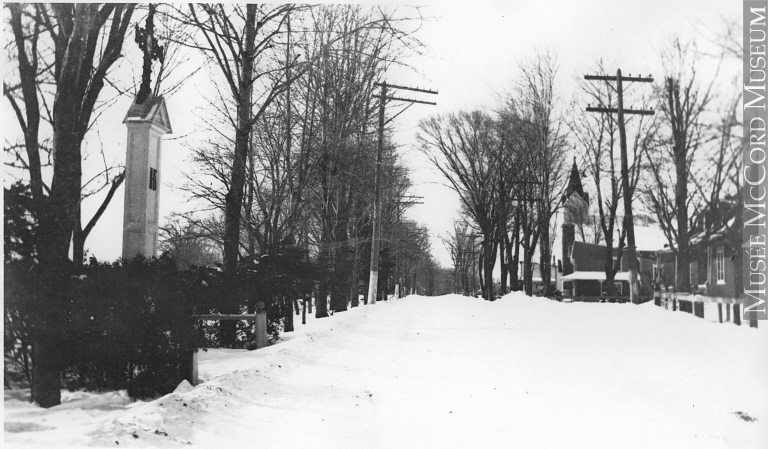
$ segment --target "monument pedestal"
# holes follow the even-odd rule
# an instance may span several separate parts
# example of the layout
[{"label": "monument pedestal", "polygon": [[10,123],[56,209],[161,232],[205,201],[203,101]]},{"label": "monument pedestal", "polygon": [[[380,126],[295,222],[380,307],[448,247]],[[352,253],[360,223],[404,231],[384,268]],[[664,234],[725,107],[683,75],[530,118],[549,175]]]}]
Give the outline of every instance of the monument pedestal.
[{"label": "monument pedestal", "polygon": [[157,238],[158,232],[162,143],[162,136],[172,132],[165,103],[162,97],[148,99],[142,104],[133,103],[123,121],[127,128],[127,140],[123,240],[122,255],[124,260],[140,255],[149,258],[157,256]]}]

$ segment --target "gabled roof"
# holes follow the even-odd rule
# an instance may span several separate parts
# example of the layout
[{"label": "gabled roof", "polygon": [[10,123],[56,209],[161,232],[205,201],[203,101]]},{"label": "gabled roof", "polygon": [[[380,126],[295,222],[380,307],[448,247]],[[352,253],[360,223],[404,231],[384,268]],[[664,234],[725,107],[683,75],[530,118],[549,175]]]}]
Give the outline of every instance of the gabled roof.
[{"label": "gabled roof", "polygon": [[[604,260],[605,254],[606,246],[597,244],[593,244],[580,241],[575,241],[572,247],[570,257],[573,258],[577,258],[581,259],[586,258],[600,260]],[[613,248],[613,255],[619,254],[617,248]]]},{"label": "gabled roof", "polygon": [[130,121],[148,121],[161,126],[166,129],[166,133],[173,133],[164,99],[161,95],[160,97],[151,97],[141,104],[136,103],[136,98],[130,107],[122,123]]},{"label": "gabled roof", "polygon": [[[724,220],[725,222],[714,228],[701,229],[702,224],[689,230],[689,246],[693,249],[703,244],[703,248],[711,244],[719,242],[725,239],[731,239],[742,240],[737,234],[742,232],[742,226],[737,225],[738,215],[742,212],[736,207],[732,206],[724,212],[725,217],[720,217],[719,220]],[[666,247],[658,251],[660,253],[673,253],[672,248]],[[709,211],[706,211],[701,213],[706,215]],[[727,202],[724,199],[721,203]]]},{"label": "gabled roof", "polygon": [[[574,241],[569,257],[574,258],[583,259],[588,258],[594,260],[603,260],[605,257],[606,246],[601,244],[594,244],[578,241]],[[636,256],[639,258],[651,258],[655,257],[655,251],[636,249]],[[618,247],[614,246],[612,249],[613,256],[618,256]],[[626,246],[623,251],[625,255],[627,251]]]},{"label": "gabled roof", "polygon": [[[568,275],[563,276],[562,280],[566,281],[575,280],[590,280],[605,281],[607,277],[606,276],[605,271],[576,271]],[[625,271],[618,271],[614,277],[614,281],[629,281],[629,272]]]}]

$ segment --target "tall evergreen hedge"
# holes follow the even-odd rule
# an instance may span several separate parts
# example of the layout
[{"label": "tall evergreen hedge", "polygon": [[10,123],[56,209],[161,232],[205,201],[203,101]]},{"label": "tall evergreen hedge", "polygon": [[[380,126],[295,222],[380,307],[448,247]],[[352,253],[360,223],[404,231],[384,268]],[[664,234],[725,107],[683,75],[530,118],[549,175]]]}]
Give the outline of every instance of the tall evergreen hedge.
[{"label": "tall evergreen hedge", "polygon": [[[132,398],[146,398],[169,393],[191,373],[192,352],[199,348],[218,347],[218,322],[196,320],[193,315],[215,313],[223,294],[235,295],[242,313],[254,313],[259,300],[266,304],[269,337],[274,340],[278,338],[286,310],[283,298],[296,298],[311,285],[310,271],[293,257],[277,256],[244,262],[229,286],[217,268],[196,268],[180,272],[170,257],[149,260],[140,257],[111,264],[93,262],[75,272],[74,266],[62,267],[62,275],[66,277],[65,289],[55,295],[63,302],[62,315],[44,323],[36,322],[34,317],[45,316],[35,309],[45,303],[36,298],[50,298],[45,280],[39,278],[33,261],[5,261],[5,383],[18,385],[30,380],[35,326],[57,326],[60,361],[64,384],[73,389],[107,390],[126,389]],[[238,325],[238,347],[249,348],[255,340],[253,322],[241,321]]]}]

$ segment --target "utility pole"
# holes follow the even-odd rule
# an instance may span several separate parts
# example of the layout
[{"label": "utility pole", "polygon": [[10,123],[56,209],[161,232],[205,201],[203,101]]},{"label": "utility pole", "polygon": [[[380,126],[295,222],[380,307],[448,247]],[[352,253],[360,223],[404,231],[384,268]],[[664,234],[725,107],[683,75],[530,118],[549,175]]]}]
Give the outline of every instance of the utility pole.
[{"label": "utility pole", "polygon": [[398,89],[431,94],[438,94],[437,91],[393,85],[385,82],[379,83],[375,83],[381,90],[379,96],[379,120],[378,139],[377,158],[376,162],[374,202],[374,211],[372,231],[372,244],[369,283],[368,296],[370,304],[375,304],[377,294],[379,263],[379,252],[381,228],[381,217],[382,163],[384,143],[385,109],[386,101],[390,100],[430,105],[436,105],[436,103],[398,97],[388,96],[388,88]]},{"label": "utility pole", "polygon": [[615,81],[618,98],[618,108],[602,107],[587,107],[586,111],[612,114],[616,112],[620,136],[622,186],[624,192],[625,226],[627,230],[628,250],[628,262],[630,273],[630,301],[634,303],[638,300],[638,262],[636,250],[632,204],[632,198],[629,179],[626,135],[624,114],[649,115],[654,115],[654,110],[642,110],[624,109],[623,100],[623,82],[653,82],[653,77],[622,77],[621,69],[617,69],[616,77],[592,75],[586,75],[584,80],[599,80],[609,82]]}]

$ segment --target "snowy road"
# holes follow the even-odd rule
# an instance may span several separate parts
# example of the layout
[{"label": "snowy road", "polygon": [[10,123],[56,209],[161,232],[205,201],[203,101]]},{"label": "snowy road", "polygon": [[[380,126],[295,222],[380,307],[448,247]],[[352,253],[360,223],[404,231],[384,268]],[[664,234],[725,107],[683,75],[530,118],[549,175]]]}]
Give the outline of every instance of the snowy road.
[{"label": "snowy road", "polygon": [[[202,447],[408,448],[537,447],[768,448],[768,333],[764,327],[757,330],[709,323],[687,314],[667,312],[651,305],[567,304],[517,295],[493,302],[455,296],[435,298],[416,297],[359,308],[302,326],[284,342],[259,351],[210,351],[199,366],[205,383],[189,391],[175,393],[152,402],[124,405],[105,412],[78,428],[76,416],[68,415],[69,429],[59,428],[59,412],[32,410],[6,398],[5,443],[11,447],[60,443],[117,447],[175,446],[188,443]],[[26,418],[49,428],[9,432],[9,420],[24,428]],[[737,411],[757,421],[741,420]]]}]

